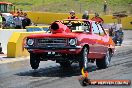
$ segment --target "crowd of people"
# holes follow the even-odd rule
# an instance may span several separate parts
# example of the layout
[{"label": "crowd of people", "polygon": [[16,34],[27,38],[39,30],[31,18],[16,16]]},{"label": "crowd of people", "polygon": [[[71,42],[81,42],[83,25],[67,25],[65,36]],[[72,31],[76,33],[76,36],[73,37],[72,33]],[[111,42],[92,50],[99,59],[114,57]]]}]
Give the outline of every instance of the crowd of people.
[{"label": "crowd of people", "polygon": [[16,30],[17,29],[21,29],[21,28],[25,29],[27,25],[28,26],[31,25],[31,20],[28,18],[27,14],[22,12],[22,10],[20,10],[20,13],[18,9],[16,15],[14,15],[14,21]]},{"label": "crowd of people", "polygon": [[16,13],[13,14],[13,16],[8,16],[6,20],[5,18],[0,12],[0,28],[9,28],[7,27],[11,28],[20,29],[24,29],[27,27],[25,26],[30,26],[31,25],[31,21],[28,17],[26,12],[25,14],[22,10],[17,9]]},{"label": "crowd of people", "polygon": [[[113,40],[115,43],[116,45],[118,41],[118,45],[121,45],[123,40],[123,34],[124,36],[122,29],[122,25],[120,24],[113,23],[115,24],[111,26],[111,29],[110,27],[108,32],[109,34],[113,39]],[[90,19],[91,20],[95,21],[103,25],[104,24],[104,20],[100,17],[98,13],[95,13],[95,16]],[[78,19],[78,18],[73,10],[72,12],[71,10],[70,15],[68,18],[69,19]],[[82,19],[90,20],[89,19],[89,15],[88,11],[85,11],[83,15],[82,14]]]},{"label": "crowd of people", "polygon": [[[98,13],[95,13],[95,15],[91,20],[101,23],[104,23],[104,20],[100,17]],[[78,19],[78,18],[73,10],[71,11],[70,12],[70,17],[69,15],[68,19]],[[82,14],[82,19],[90,20],[89,19],[89,15],[88,11],[85,11],[83,15]]]}]

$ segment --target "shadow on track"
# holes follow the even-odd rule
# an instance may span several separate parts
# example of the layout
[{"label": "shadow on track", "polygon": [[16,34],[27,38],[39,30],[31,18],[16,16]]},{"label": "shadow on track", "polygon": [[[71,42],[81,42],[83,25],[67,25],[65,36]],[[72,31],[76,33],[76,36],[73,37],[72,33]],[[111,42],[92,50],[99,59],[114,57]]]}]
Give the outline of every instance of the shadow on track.
[{"label": "shadow on track", "polygon": [[[82,75],[81,74],[81,72],[78,65],[74,64],[73,64],[71,68],[64,69],[59,66],[52,67],[42,68],[35,70],[31,70],[23,72],[21,72],[14,75],[22,76],[26,76],[37,77],[63,77],[61,78],[65,77],[69,77]],[[88,72],[96,71],[97,70],[95,65],[90,65],[88,68]]]}]

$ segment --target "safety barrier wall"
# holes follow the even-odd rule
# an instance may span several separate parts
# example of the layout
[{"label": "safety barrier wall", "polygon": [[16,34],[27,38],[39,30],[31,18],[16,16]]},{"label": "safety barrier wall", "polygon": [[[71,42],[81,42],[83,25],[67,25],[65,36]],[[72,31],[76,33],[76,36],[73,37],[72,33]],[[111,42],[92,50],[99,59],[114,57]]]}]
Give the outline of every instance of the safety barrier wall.
[{"label": "safety barrier wall", "polygon": [[13,33],[13,34],[9,40],[7,47],[7,57],[14,57],[12,58],[17,57],[28,56],[29,54],[25,48],[24,47],[24,43],[25,37],[26,37],[31,34],[42,33],[44,32],[17,32]]},{"label": "safety barrier wall", "polygon": [[[29,17],[34,23],[45,24],[51,24],[53,21],[58,20],[67,19],[67,18],[69,15],[69,13],[57,13],[43,12],[27,12],[27,13]],[[132,29],[132,25],[130,23],[132,20],[132,16],[127,16],[129,17],[122,18],[122,24],[124,29]],[[112,15],[101,15],[101,16],[104,20],[105,23],[110,23],[117,22],[117,20],[116,19],[112,19]],[[82,14],[76,14],[78,18],[81,18],[82,16]],[[90,20],[94,15],[95,14],[90,14]]]},{"label": "safety barrier wall", "polygon": [[5,53],[7,53],[7,44],[9,40],[9,39],[14,32],[25,32],[27,30],[25,29],[0,29],[0,41],[2,45],[2,51]]}]

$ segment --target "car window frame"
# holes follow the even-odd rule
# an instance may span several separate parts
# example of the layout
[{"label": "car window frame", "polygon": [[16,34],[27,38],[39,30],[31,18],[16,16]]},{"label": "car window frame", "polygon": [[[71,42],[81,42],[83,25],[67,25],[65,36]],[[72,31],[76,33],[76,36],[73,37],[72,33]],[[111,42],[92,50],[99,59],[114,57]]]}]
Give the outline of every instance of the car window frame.
[{"label": "car window frame", "polygon": [[[99,30],[99,34],[100,36],[105,36],[106,35],[106,33],[103,28],[102,25],[98,23],[96,23],[98,27]],[[103,34],[101,33],[101,30],[102,30]],[[100,25],[100,28],[99,28]],[[101,28],[101,29],[100,28]]]},{"label": "car window frame", "polygon": [[[90,22],[86,21],[85,20],[83,25],[84,27],[84,32],[89,33],[91,33],[91,28],[90,24],[91,26]],[[87,25],[86,26],[86,24],[87,24]],[[87,28],[87,29],[86,30],[86,28]]]}]

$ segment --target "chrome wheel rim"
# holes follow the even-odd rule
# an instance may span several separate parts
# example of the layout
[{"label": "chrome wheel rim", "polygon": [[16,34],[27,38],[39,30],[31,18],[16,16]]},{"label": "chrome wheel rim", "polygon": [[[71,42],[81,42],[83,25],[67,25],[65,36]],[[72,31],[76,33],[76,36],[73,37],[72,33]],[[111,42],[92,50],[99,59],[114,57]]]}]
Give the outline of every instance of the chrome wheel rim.
[{"label": "chrome wheel rim", "polygon": [[84,68],[87,68],[88,66],[88,57],[87,54],[88,56],[87,50],[86,48],[84,51]]},{"label": "chrome wheel rim", "polygon": [[110,55],[108,50],[105,57],[106,66],[109,66],[110,62]]}]

